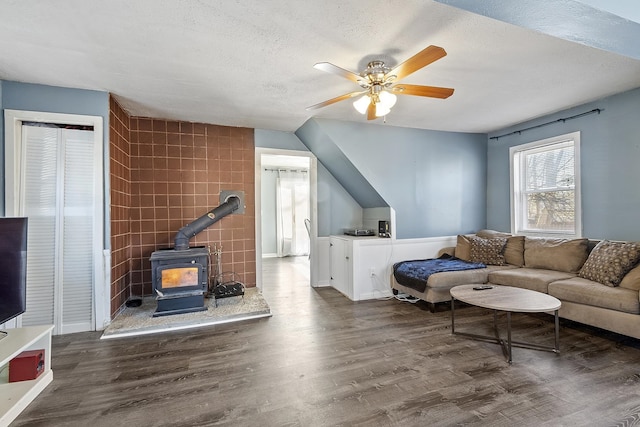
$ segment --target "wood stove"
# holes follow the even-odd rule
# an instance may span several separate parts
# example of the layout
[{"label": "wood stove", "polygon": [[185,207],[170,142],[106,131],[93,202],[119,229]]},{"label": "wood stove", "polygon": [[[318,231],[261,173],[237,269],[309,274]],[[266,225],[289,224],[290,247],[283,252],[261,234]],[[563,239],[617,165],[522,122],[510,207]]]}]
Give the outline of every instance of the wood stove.
[{"label": "wood stove", "polygon": [[150,259],[151,261],[153,290],[157,297],[157,309],[153,316],[158,316],[193,312],[206,310],[204,298],[208,290],[208,270],[209,250],[204,247],[195,247],[185,250],[177,251],[170,248],[153,252]]},{"label": "wood stove", "polygon": [[203,230],[233,212],[244,213],[244,191],[223,191],[220,195],[222,203],[199,218],[179,230],[174,240],[174,248],[163,249],[153,252],[151,256],[152,280],[153,290],[156,295],[157,307],[153,317],[194,312],[207,310],[205,303],[205,296],[208,291],[210,251],[205,247],[189,247],[189,240]]}]

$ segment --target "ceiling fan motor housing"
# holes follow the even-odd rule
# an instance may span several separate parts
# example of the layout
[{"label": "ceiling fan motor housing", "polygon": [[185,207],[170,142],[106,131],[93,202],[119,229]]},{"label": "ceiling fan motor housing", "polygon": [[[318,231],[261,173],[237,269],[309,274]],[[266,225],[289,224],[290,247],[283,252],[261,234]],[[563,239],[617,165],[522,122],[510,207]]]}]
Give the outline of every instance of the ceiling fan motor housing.
[{"label": "ceiling fan motor housing", "polygon": [[379,85],[383,85],[385,86],[391,84],[391,81],[395,79],[395,76],[387,76],[387,74],[391,69],[385,66],[384,62],[379,60],[369,62],[366,69],[360,74],[364,79],[360,84],[363,88],[368,88],[372,86]]}]

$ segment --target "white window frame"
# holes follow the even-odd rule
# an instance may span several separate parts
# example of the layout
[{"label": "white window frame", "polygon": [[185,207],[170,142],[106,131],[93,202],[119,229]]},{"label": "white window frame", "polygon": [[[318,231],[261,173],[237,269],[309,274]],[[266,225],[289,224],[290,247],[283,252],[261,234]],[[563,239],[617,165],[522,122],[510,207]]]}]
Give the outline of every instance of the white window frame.
[{"label": "white window frame", "polygon": [[[510,147],[509,151],[510,167],[510,196],[511,218],[511,233],[521,235],[577,238],[582,236],[581,184],[580,173],[580,132],[578,131],[516,146]],[[524,175],[519,160],[525,152],[557,146],[573,142],[574,154],[574,187],[575,227],[573,233],[564,231],[550,230],[534,230],[526,229],[524,222],[524,217],[521,212],[523,199],[522,190]]]}]

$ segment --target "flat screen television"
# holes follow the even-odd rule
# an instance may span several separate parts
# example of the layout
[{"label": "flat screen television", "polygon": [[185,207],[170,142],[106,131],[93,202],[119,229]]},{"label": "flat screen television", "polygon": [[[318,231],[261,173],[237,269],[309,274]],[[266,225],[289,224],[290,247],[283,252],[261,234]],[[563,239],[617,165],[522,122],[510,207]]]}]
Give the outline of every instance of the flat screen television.
[{"label": "flat screen television", "polygon": [[12,218],[0,218],[0,325],[25,312],[26,308],[26,276],[27,254],[27,218],[16,217]]}]

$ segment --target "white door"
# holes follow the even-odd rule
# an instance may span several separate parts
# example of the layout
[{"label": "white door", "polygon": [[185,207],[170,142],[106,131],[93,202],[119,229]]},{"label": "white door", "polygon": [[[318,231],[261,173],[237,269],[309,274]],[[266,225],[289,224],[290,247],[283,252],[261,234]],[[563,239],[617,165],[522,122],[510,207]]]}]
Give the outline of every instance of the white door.
[{"label": "white door", "polygon": [[43,126],[23,125],[20,152],[19,197],[19,215],[28,217],[27,276],[27,309],[20,320],[23,326],[46,324],[54,324],[56,334],[95,330],[94,308],[95,268],[96,260],[101,254],[95,250],[95,241],[102,224],[96,224],[96,206],[101,204],[101,194],[96,194],[97,182],[101,180],[100,171],[95,170],[96,156],[101,157],[101,148],[96,146],[93,130],[64,129],[57,126]]}]

